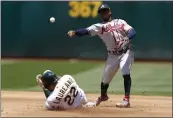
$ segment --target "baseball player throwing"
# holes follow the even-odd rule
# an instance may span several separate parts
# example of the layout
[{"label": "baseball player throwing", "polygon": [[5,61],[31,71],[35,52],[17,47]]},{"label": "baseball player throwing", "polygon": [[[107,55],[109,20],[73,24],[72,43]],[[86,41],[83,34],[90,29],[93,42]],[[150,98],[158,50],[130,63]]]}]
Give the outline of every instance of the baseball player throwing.
[{"label": "baseball player throwing", "polygon": [[92,107],[96,106],[96,103],[94,102],[88,102],[85,94],[83,90],[80,88],[79,87],[73,77],[69,75],[65,75],[61,77],[55,76],[57,75],[53,72],[49,70],[47,70],[42,74],[40,74],[36,76],[37,83],[42,87],[44,92],[47,99],[45,105],[45,107],[49,110],[62,110],[78,108],[85,107]]},{"label": "baseball player throwing", "polygon": [[87,35],[94,36],[96,35],[100,37],[104,43],[107,49],[108,53],[108,55],[104,71],[104,74],[101,83],[101,96],[97,98],[96,105],[99,105],[102,101],[106,101],[109,99],[107,94],[107,90],[109,86],[109,84],[119,68],[120,68],[122,75],[124,79],[124,87],[125,95],[122,102],[116,104],[117,107],[130,107],[130,99],[131,79],[130,72],[132,63],[133,61],[133,52],[132,52],[130,43],[132,38],[134,37],[136,33],[134,29],[125,21],[121,19],[112,19],[112,15],[110,7],[106,4],[104,4],[99,7],[98,12],[103,22],[101,23],[94,24],[87,28],[74,30],[70,30],[67,34],[71,37],[76,36],[82,36]]}]

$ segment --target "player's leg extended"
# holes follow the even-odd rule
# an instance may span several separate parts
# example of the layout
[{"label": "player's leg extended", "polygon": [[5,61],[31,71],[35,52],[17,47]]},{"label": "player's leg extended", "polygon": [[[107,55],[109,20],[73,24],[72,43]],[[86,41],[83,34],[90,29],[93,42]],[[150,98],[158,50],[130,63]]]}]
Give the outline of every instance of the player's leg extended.
[{"label": "player's leg extended", "polygon": [[96,102],[96,105],[98,105],[103,101],[104,101],[108,100],[107,91],[107,90],[109,86],[109,84],[113,78],[117,71],[119,67],[119,56],[111,55],[109,55],[105,66],[104,73],[101,84],[101,95]]},{"label": "player's leg extended", "polygon": [[124,79],[124,85],[125,97],[124,97],[122,102],[116,104],[118,105],[115,106],[120,107],[129,107],[130,105],[129,101],[130,97],[131,83],[131,79],[130,72],[132,64],[134,59],[133,54],[133,52],[129,51],[127,51],[127,53],[123,55],[120,61],[120,69]]},{"label": "player's leg extended", "polygon": [[79,89],[81,93],[81,99],[82,99],[80,104],[79,107],[95,107],[96,105],[96,103],[94,102],[88,102],[85,92],[80,88]]}]

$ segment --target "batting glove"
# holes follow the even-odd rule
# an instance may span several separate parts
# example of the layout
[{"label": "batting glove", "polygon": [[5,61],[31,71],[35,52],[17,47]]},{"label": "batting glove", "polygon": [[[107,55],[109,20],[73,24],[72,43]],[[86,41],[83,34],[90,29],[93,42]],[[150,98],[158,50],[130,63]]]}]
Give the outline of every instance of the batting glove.
[{"label": "batting glove", "polygon": [[44,88],[44,86],[41,79],[42,75],[40,74],[36,76],[36,80],[39,86],[43,88]]}]

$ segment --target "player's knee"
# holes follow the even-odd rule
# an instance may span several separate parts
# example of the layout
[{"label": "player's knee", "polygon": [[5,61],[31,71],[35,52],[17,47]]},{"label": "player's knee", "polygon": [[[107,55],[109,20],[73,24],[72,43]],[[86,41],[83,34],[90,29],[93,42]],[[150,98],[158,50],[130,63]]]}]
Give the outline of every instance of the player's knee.
[{"label": "player's knee", "polygon": [[104,73],[110,74],[114,73],[116,67],[113,65],[109,65],[105,67]]},{"label": "player's knee", "polygon": [[102,81],[103,83],[108,84],[110,83],[114,76],[117,71],[118,70],[113,68],[115,67],[112,67],[110,68],[106,71],[104,73],[104,77],[103,75]]},{"label": "player's knee", "polygon": [[112,79],[111,78],[105,79],[107,78],[103,78],[102,82],[105,84],[109,84]]},{"label": "player's knee", "polygon": [[80,91],[82,96],[81,103],[82,104],[86,104],[88,101],[85,93],[80,87],[79,89]]},{"label": "player's knee", "polygon": [[130,70],[126,69],[122,69],[121,71],[122,75],[130,75]]}]

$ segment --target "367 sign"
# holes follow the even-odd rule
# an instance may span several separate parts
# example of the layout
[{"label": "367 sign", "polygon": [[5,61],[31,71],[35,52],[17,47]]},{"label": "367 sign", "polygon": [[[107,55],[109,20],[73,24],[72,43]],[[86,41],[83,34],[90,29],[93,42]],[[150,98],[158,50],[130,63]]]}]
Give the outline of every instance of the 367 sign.
[{"label": "367 sign", "polygon": [[74,18],[80,17],[85,18],[91,17],[93,18],[97,16],[98,15],[97,11],[99,7],[102,3],[103,2],[98,1],[94,2],[94,1],[87,2],[83,1],[84,2],[76,1],[73,1],[69,2],[69,8],[70,6],[69,15]]}]

